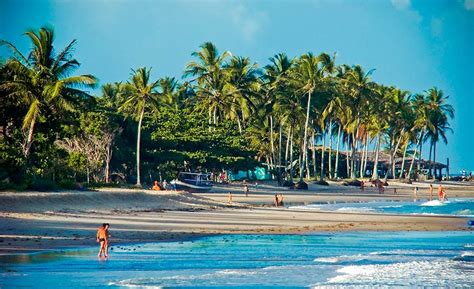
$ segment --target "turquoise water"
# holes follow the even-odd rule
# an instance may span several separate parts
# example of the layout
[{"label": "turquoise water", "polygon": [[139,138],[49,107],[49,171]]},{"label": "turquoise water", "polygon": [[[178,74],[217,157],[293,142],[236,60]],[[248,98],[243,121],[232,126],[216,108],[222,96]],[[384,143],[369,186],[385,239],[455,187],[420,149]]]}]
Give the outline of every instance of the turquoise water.
[{"label": "turquoise water", "polygon": [[356,232],[344,233],[301,235],[230,235],[206,237],[192,241],[120,246],[115,246],[108,261],[98,260],[95,249],[70,250],[39,254],[22,255],[18,257],[1,257],[0,288],[105,288],[155,288],[218,287],[231,286],[235,288],[256,287],[297,287],[314,288],[331,286],[382,287],[393,286],[424,287],[455,287],[474,288],[474,232]]},{"label": "turquoise water", "polygon": [[450,199],[449,201],[441,202],[437,200],[429,201],[423,200],[407,202],[393,201],[379,201],[355,203],[318,204],[303,206],[295,206],[290,208],[331,211],[360,212],[385,213],[396,214],[413,214],[436,215],[451,215],[469,217],[474,217],[474,199]]}]

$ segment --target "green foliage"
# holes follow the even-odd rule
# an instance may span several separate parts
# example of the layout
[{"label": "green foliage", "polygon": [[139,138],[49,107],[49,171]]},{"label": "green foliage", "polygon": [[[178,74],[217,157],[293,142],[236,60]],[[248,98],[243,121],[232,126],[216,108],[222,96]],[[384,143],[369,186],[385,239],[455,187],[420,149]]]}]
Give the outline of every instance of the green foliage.
[{"label": "green foliage", "polygon": [[[129,81],[103,85],[100,95],[92,97],[82,89],[95,87],[96,78],[91,75],[69,76],[80,64],[72,55],[75,39],[62,50],[55,50],[53,44],[54,34],[52,28],[44,27],[36,31],[27,31],[26,35],[32,43],[32,50],[23,55],[11,42],[0,40],[0,44],[12,49],[11,57],[0,63],[0,189],[24,189],[49,190],[57,188],[77,189],[79,183],[89,182],[89,186],[140,184],[140,179],[149,184],[155,179],[174,179],[186,161],[192,169],[201,171],[250,170],[264,164],[283,183],[282,173],[286,174],[288,184],[297,170],[302,180],[305,172],[316,174],[316,163],[321,164],[321,181],[329,163],[323,156],[310,156],[308,149],[325,139],[324,135],[345,144],[352,155],[348,172],[354,178],[361,163],[359,148],[378,141],[378,147],[385,148],[393,159],[408,151],[414,154],[428,140],[436,153],[436,143],[440,140],[447,142],[447,132],[451,131],[449,120],[454,117],[454,110],[441,90],[434,87],[423,94],[417,94],[376,83],[371,78],[373,69],[366,72],[361,66],[336,65],[335,57],[325,53],[317,55],[310,53],[291,59],[282,53],[275,55],[263,69],[247,57],[235,56],[225,50],[221,55],[214,44],[207,42],[192,54],[193,60],[186,65],[183,84],[171,76],[152,80],[150,67],[133,70]],[[298,165],[290,166],[291,161],[297,161]]]}]

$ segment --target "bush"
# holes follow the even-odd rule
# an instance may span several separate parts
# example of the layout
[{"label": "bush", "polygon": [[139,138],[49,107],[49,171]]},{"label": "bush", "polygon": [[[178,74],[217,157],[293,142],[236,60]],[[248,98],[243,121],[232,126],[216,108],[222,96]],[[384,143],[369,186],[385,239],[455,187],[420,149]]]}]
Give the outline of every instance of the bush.
[{"label": "bush", "polygon": [[314,184],[326,186],[329,186],[329,183],[323,180],[317,180],[319,181],[315,181]]},{"label": "bush", "polygon": [[56,190],[56,185],[52,180],[48,179],[45,179],[39,178],[34,180],[32,180],[34,181],[30,184],[29,189],[37,191],[49,191]]},{"label": "bush", "polygon": [[74,190],[79,189],[79,187],[77,183],[75,181],[71,180],[60,180],[57,185],[61,188],[63,189],[70,190]]},{"label": "bush", "polygon": [[345,186],[351,186],[360,187],[361,185],[361,181],[360,181],[356,179],[353,179],[349,181],[344,181],[343,184]]},{"label": "bush", "polygon": [[294,188],[298,190],[308,190],[308,184],[303,181],[299,182],[296,184]]}]

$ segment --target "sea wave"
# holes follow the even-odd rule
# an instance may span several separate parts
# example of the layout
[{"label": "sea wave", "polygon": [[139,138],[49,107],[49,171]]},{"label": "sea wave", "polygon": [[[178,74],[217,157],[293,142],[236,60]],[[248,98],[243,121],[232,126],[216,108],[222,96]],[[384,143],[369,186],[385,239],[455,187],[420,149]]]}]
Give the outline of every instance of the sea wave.
[{"label": "sea wave", "polygon": [[428,287],[470,287],[474,286],[474,275],[466,275],[458,264],[461,262],[450,260],[438,260],[436,261],[416,261],[400,263],[386,264],[356,265],[345,266],[337,270],[339,275],[328,279],[326,283],[318,284],[313,285],[317,288],[329,285],[340,286],[385,286],[409,286],[407,287],[423,284]]},{"label": "sea wave", "polygon": [[445,206],[445,205],[450,203],[451,202],[447,201],[442,202],[438,200],[433,200],[425,202],[419,205],[422,206]]}]

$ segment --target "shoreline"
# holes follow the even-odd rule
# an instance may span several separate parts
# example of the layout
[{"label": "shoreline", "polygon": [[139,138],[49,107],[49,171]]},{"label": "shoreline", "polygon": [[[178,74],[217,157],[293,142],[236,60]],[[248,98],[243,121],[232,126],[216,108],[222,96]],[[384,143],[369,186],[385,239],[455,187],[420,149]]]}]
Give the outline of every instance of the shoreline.
[{"label": "shoreline", "polygon": [[[153,242],[183,241],[191,238],[227,234],[301,234],[323,232],[375,231],[465,231],[470,230],[466,225],[467,217],[432,215],[406,215],[295,209],[291,208],[276,208],[270,205],[275,191],[281,191],[285,196],[285,205],[316,203],[326,204],[377,201],[402,201],[413,200],[411,193],[412,187],[403,184],[396,195],[388,193],[381,196],[371,188],[363,192],[353,187],[331,186],[323,188],[312,186],[309,191],[295,191],[264,184],[254,191],[251,187],[248,199],[240,192],[240,186],[216,186],[213,192],[194,194],[184,192],[113,189],[103,189],[91,192],[81,192],[69,191],[47,193],[31,192],[14,193],[10,192],[0,192],[0,255],[7,255],[96,246],[95,233],[100,224],[106,222],[111,224],[111,240],[112,246],[135,243],[139,244]],[[474,187],[462,186],[457,191],[451,187],[448,195],[452,198],[474,198]],[[226,204],[227,191],[234,190],[234,202],[231,207]]]}]

